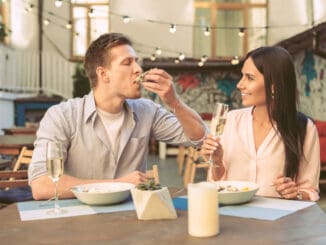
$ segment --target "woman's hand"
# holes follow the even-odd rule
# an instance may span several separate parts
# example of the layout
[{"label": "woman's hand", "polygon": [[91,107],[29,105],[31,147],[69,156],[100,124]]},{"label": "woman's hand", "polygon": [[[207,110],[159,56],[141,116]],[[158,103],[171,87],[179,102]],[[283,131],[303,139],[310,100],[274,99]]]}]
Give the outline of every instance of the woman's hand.
[{"label": "woman's hand", "polygon": [[201,148],[201,154],[207,159],[205,160],[209,159],[210,155],[213,154],[213,163],[216,165],[218,165],[222,163],[223,155],[223,149],[220,143],[220,138],[217,138],[212,135],[213,134],[208,134],[207,138],[205,139]]},{"label": "woman's hand", "polygon": [[299,189],[296,183],[290,178],[283,175],[279,175],[272,185],[274,185],[276,190],[280,195],[282,198],[289,199],[297,199]]}]

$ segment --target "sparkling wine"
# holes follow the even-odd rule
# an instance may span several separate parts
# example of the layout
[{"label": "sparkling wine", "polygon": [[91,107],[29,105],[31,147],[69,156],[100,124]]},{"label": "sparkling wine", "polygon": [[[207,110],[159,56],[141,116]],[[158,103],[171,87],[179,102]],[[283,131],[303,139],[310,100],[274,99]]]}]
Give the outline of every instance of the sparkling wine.
[{"label": "sparkling wine", "polygon": [[54,181],[58,181],[59,179],[63,174],[63,160],[61,159],[49,159],[51,160],[47,160],[47,171],[49,175],[52,179]]},{"label": "sparkling wine", "polygon": [[220,136],[223,132],[226,121],[226,118],[222,117],[218,117],[220,116],[213,118],[211,124],[211,132],[216,136]]}]

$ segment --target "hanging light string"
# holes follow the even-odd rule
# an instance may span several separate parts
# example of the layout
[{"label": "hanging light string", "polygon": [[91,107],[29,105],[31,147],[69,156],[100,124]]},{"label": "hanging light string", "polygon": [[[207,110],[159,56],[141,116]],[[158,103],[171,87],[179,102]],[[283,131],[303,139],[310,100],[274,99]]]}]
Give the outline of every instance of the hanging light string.
[{"label": "hanging light string", "polygon": [[[238,30],[238,36],[243,37],[247,30],[261,29],[284,28],[298,27],[302,27],[302,25],[293,24],[285,25],[261,26],[249,26],[245,27],[241,26],[212,26],[195,24],[195,25],[190,24],[174,23],[163,21],[147,19],[143,19],[132,17],[128,15],[116,13],[109,10],[109,14],[113,16],[121,17],[123,23],[127,24],[135,20],[139,20],[161,25],[164,25],[168,27],[169,32],[173,34],[177,32],[177,27],[194,28],[199,28],[203,30],[203,35],[210,36],[212,30]],[[72,20],[66,20],[68,19],[43,8],[43,12],[46,16],[43,21],[45,26],[54,25],[67,30],[71,29],[73,24]],[[163,53],[174,53],[179,61],[183,61],[184,57],[182,55],[180,60],[180,51],[162,49],[158,47],[152,47],[145,44],[138,43],[136,44],[142,47],[154,49],[154,51],[148,51],[148,56],[149,54],[151,60],[155,60]],[[26,5],[25,10],[26,12],[33,13],[34,8],[37,11],[38,6],[36,4],[25,2]],[[71,4],[75,1],[64,0],[58,1],[59,0],[54,0],[54,6],[61,7],[63,3]],[[95,11],[103,13],[103,10],[91,8],[89,15],[90,14],[96,15]],[[320,23],[326,20],[326,17],[312,22],[313,28],[315,27],[315,22]],[[238,58],[233,58],[233,64],[238,63]],[[201,59],[198,64],[200,66],[206,62]],[[64,22],[64,24],[58,24],[57,20]],[[306,24],[305,27],[311,27],[311,24]],[[75,35],[79,35],[76,31]],[[184,54],[185,57],[189,55]],[[56,21],[53,20],[54,17]]]}]

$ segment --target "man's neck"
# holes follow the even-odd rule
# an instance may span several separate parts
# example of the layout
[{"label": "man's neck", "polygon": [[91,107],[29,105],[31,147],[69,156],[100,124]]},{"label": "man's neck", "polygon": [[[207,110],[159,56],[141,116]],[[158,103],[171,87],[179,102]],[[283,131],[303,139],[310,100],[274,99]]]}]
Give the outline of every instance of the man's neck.
[{"label": "man's neck", "polygon": [[103,93],[103,92],[99,90],[95,90],[93,91],[96,107],[104,111],[114,114],[116,114],[122,111],[124,102],[125,100],[114,96],[107,93]]}]

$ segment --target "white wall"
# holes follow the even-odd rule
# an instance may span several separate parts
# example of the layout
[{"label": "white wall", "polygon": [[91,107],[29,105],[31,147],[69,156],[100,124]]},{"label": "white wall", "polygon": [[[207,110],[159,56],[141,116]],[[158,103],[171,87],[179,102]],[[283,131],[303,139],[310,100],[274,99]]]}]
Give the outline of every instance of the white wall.
[{"label": "white wall", "polygon": [[[149,47],[159,47],[163,50],[170,51],[168,50],[183,52],[192,56],[192,48],[193,44],[192,39],[192,28],[194,16],[193,0],[154,0],[111,0],[110,5],[111,11],[116,14],[132,16],[133,20],[127,24],[123,23],[121,16],[111,15],[111,32],[121,32],[127,34],[136,43],[144,44]],[[177,30],[176,33],[172,34],[168,31],[168,25],[166,24],[152,23],[146,20],[154,20],[160,22],[185,24],[190,26],[177,26]],[[155,49],[141,47],[136,44],[135,49],[141,49],[146,52],[148,57]],[[162,56],[176,56],[176,53],[164,52]]]}]

